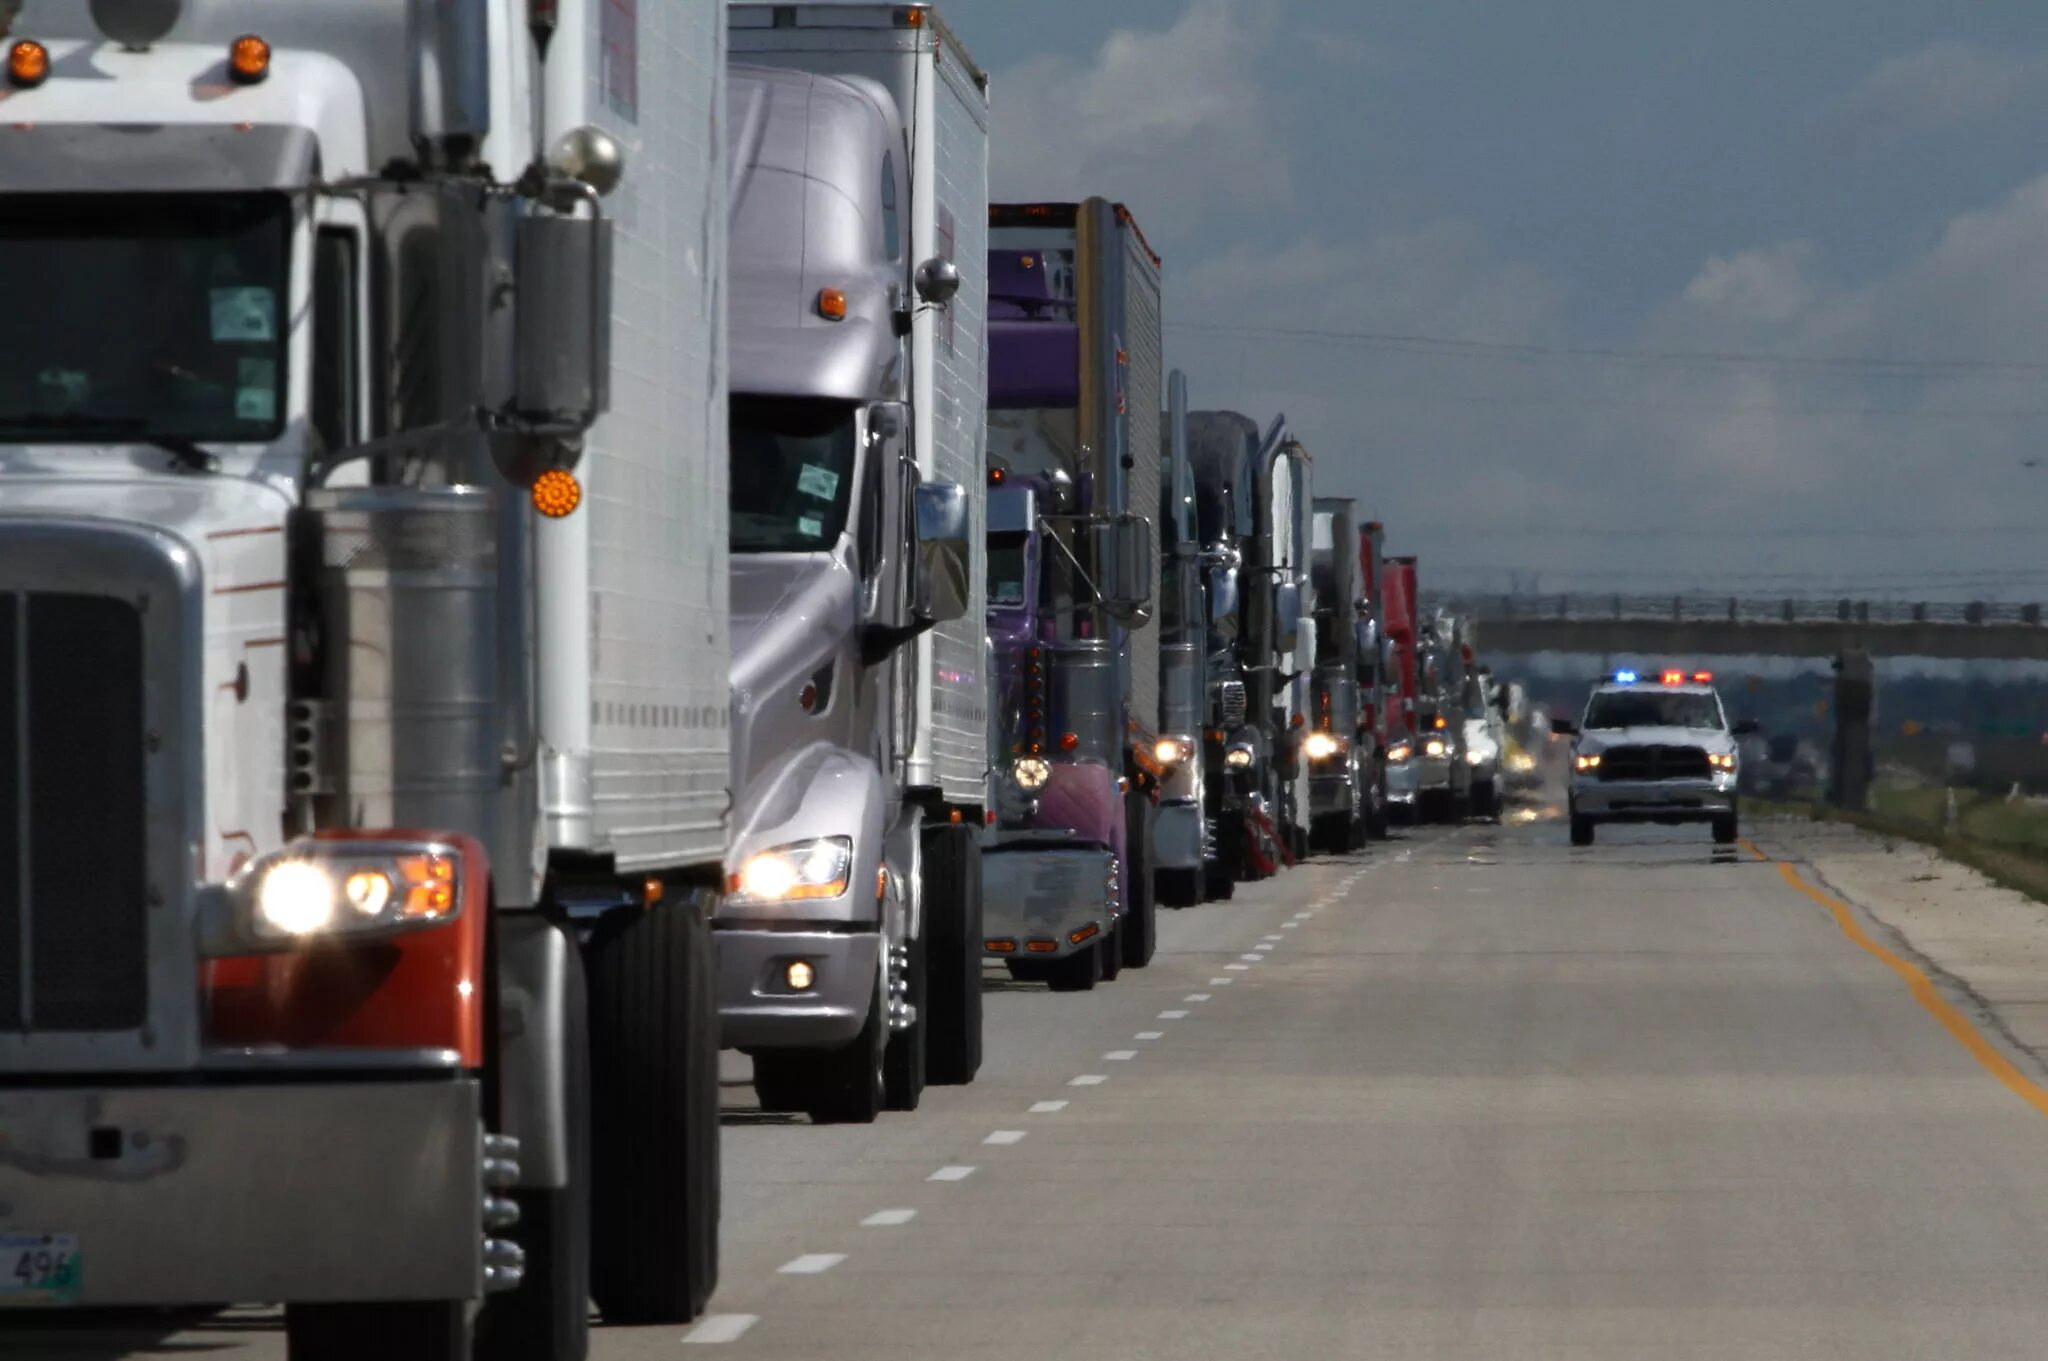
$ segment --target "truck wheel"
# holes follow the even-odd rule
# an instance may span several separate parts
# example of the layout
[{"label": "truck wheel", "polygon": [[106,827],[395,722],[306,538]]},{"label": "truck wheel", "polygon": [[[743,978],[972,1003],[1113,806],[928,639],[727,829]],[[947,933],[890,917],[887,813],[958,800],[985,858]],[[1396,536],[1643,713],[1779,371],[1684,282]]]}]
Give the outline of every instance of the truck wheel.
[{"label": "truck wheel", "polygon": [[1126,922],[1118,921],[1095,942],[1100,959],[1098,972],[1101,981],[1110,982],[1118,979],[1123,967],[1123,956],[1121,941]]},{"label": "truck wheel", "polygon": [[1367,806],[1367,837],[1373,840],[1386,840],[1390,829],[1389,805],[1386,796],[1384,775],[1380,774],[1375,778]]},{"label": "truck wheel", "polygon": [[693,893],[642,912],[625,913],[600,928],[586,948],[590,1010],[593,1104],[592,1295],[608,1322],[642,1324],[686,1322],[703,1311],[717,1280],[720,1196],[718,1034],[710,896]]},{"label": "truck wheel", "polygon": [[810,1093],[808,1109],[813,1122],[820,1124],[872,1124],[886,1104],[886,1059],[888,1032],[882,968],[878,968],[876,986],[864,1027],[856,1039],[843,1048],[817,1055],[814,1061],[817,1080]]},{"label": "truck wheel", "polygon": [[1154,895],[1156,904],[1176,909],[1195,906],[1202,900],[1204,887],[1204,870],[1181,868],[1155,870]]},{"label": "truck wheel", "polygon": [[1735,843],[1739,834],[1739,823],[1736,814],[1715,817],[1712,824],[1712,835],[1714,843],[1726,845]]},{"label": "truck wheel", "polygon": [[1500,820],[1502,807],[1499,792],[1496,784],[1490,781],[1475,784],[1473,790],[1473,799],[1474,811],[1477,816],[1496,822]]},{"label": "truck wheel", "polygon": [[963,1085],[973,1081],[981,1064],[983,1051],[982,955],[983,935],[982,851],[973,827],[946,824],[927,838],[923,851],[924,897],[926,1036],[926,1081],[938,1085]]},{"label": "truck wheel", "polygon": [[1570,816],[1570,845],[1582,847],[1592,845],[1594,841],[1594,824],[1589,818],[1576,814]]},{"label": "truck wheel", "polygon": [[1083,949],[1066,958],[1053,962],[1042,976],[1049,989],[1054,992],[1092,991],[1103,976],[1103,951],[1099,946]]},{"label": "truck wheel", "polygon": [[1116,931],[1121,966],[1145,968],[1154,956],[1157,936],[1149,798],[1134,791],[1126,796],[1126,842],[1128,873],[1124,880],[1126,891],[1126,912]]},{"label": "truck wheel", "polygon": [[381,1361],[466,1361],[471,1353],[466,1301],[408,1301],[402,1302],[347,1304],[287,1304],[285,1311],[287,1361],[358,1361],[373,1357]]},{"label": "truck wheel", "polygon": [[518,1288],[488,1297],[475,1323],[475,1361],[579,1361],[588,1353],[592,1266],[591,1211],[591,1063],[588,992],[580,955],[571,942],[566,990],[567,1031],[562,1064],[570,1145],[567,1187],[518,1189],[508,1193],[519,1209],[519,1221],[506,1236],[515,1240],[525,1253],[524,1276]]},{"label": "truck wheel", "polygon": [[1234,896],[1236,877],[1227,860],[1219,859],[1205,861],[1202,870],[1204,899],[1211,901],[1230,901]]},{"label": "truck wheel", "polygon": [[[920,936],[911,939],[908,945],[909,966],[906,980],[906,999],[917,1012],[917,1018],[908,1029],[890,1031],[886,1039],[884,1063],[885,1108],[894,1111],[913,1111],[917,1109],[927,1080],[928,1041],[931,1025],[927,1009],[929,994],[925,940]],[[931,902],[926,900],[924,925],[927,930],[932,923]]]}]

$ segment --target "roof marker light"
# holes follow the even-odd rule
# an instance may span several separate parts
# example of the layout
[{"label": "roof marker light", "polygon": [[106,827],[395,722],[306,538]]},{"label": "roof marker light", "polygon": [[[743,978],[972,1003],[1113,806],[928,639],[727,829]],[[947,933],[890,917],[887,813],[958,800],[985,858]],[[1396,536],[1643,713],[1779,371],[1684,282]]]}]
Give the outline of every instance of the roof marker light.
[{"label": "roof marker light", "polygon": [[827,320],[838,321],[846,319],[848,311],[848,302],[846,294],[841,290],[834,288],[823,288],[818,295],[816,304],[819,315]]},{"label": "roof marker light", "polygon": [[43,44],[30,40],[22,40],[11,45],[8,56],[8,72],[11,83],[20,88],[34,88],[44,83],[50,73],[50,58],[48,50]]},{"label": "roof marker light", "polygon": [[580,504],[583,494],[580,484],[573,474],[566,469],[552,468],[542,472],[535,480],[531,488],[532,503],[539,514],[548,519],[561,519],[574,512]]},{"label": "roof marker light", "polygon": [[255,34],[246,34],[235,39],[229,49],[228,69],[232,78],[239,84],[251,85],[262,82],[269,73],[272,57],[270,43]]}]

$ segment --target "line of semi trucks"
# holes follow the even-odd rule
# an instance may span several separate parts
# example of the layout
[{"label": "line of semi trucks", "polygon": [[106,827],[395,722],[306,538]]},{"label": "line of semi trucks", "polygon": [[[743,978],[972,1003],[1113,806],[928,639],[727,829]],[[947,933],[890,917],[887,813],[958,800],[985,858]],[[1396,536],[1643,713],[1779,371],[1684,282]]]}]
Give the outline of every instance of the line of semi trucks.
[{"label": "line of semi trucks", "polygon": [[746,1052],[764,1109],[865,1122],[979,1070],[984,968],[1081,991],[1152,959],[1158,910],[1218,899],[1311,853],[1355,850],[1397,818],[1498,814],[1499,754],[1469,625],[1422,612],[1415,567],[1348,498],[1315,495],[1312,456],[1286,420],[1192,408],[1187,378],[1162,366],[1162,263],[1116,201],[989,202],[990,82],[930,4],[636,4],[619,0],[0,0],[0,245],[20,286],[0,331],[0,1079],[0,1308],[282,1302],[292,1358],[583,1357],[592,1302],[612,1322],[682,1322],[703,1311],[718,1277],[720,1048]]}]

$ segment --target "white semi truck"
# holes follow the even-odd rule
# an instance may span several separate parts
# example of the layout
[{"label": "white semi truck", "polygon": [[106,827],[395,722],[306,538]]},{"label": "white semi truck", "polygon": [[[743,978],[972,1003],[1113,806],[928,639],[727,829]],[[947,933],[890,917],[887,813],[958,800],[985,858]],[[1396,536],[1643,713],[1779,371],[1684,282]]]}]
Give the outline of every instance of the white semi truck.
[{"label": "white semi truck", "polygon": [[717,919],[724,1043],[749,1054],[763,1107],[807,1112],[815,1121],[871,1121],[882,1109],[915,1109],[925,1082],[971,1082],[981,1062],[981,832],[987,795],[982,449],[986,371],[988,81],[933,7],[924,4],[731,6],[733,163],[732,414],[734,886]]},{"label": "white semi truck", "polygon": [[715,5],[562,0],[34,0],[0,6],[0,268],[38,295],[0,321],[0,1307],[282,1303],[293,1361],[485,1357],[581,1358],[591,1300],[616,1321],[679,1321],[700,1311],[715,1282],[719,1160],[711,920],[722,885],[728,774],[725,486],[723,12]]}]

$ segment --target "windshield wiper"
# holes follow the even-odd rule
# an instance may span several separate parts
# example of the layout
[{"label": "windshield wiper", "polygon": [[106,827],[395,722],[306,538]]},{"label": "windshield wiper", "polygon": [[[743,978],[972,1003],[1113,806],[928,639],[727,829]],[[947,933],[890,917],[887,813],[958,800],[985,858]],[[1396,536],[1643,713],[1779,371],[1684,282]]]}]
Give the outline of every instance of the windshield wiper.
[{"label": "windshield wiper", "polygon": [[172,454],[183,465],[195,471],[214,472],[220,468],[219,459],[190,439],[173,435],[145,435],[149,422],[141,417],[109,417],[77,412],[61,413],[19,413],[0,415],[0,429],[10,428],[29,431],[63,431],[69,433],[94,432],[113,440],[140,436],[143,442]]}]

